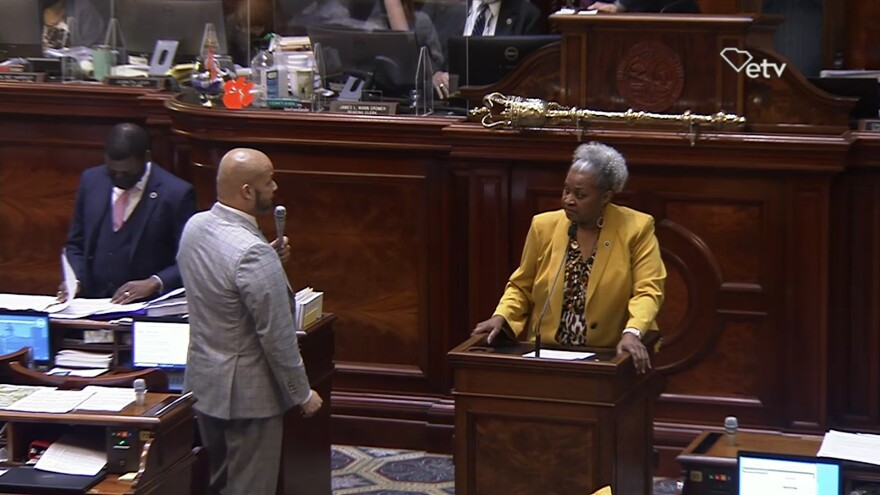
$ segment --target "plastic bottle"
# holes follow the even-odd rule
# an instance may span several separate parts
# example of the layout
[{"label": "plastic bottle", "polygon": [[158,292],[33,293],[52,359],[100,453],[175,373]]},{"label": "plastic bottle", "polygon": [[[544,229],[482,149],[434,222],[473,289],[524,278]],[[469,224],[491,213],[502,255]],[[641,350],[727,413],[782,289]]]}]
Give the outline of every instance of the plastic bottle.
[{"label": "plastic bottle", "polygon": [[254,84],[254,98],[252,106],[257,107],[266,107],[268,94],[268,74],[274,65],[274,56],[269,50],[269,40],[259,40],[256,44],[258,51],[251,62],[251,77]]}]

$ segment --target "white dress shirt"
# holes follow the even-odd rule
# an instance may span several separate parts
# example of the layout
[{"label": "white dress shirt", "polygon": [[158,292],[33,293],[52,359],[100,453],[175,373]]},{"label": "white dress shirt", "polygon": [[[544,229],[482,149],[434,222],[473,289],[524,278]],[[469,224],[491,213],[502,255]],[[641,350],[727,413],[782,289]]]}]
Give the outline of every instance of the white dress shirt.
[{"label": "white dress shirt", "polygon": [[[130,216],[142,198],[145,188],[151,172],[151,162],[147,162],[144,173],[140,180],[130,189],[129,195],[128,204],[124,213],[123,221],[127,221]],[[111,198],[111,209],[112,211],[112,206],[125,190],[119,188],[114,186],[112,189]]]},{"label": "white dress shirt", "polygon": [[483,3],[488,3],[489,5],[485,27],[482,34],[484,36],[494,36],[496,26],[500,10],[501,0],[471,0],[467,18],[463,34],[467,36],[472,34],[473,27],[481,7]]}]

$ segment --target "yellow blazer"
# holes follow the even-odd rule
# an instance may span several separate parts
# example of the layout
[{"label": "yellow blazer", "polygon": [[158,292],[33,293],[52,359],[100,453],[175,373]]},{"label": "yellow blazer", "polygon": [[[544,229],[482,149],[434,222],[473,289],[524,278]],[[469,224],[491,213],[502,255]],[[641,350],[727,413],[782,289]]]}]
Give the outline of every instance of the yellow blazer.
[{"label": "yellow blazer", "polygon": [[[604,224],[597,242],[596,255],[586,291],[585,315],[587,330],[587,342],[589,346],[611,347],[617,344],[624,328],[636,328],[642,333],[657,328],[655,319],[663,300],[663,292],[666,273],[655,234],[653,216],[609,203],[604,210]],[[562,210],[539,214],[534,217],[525,242],[520,265],[511,276],[494,314],[502,316],[518,336],[527,328],[529,339],[533,339],[533,318],[537,320],[548,296],[548,292],[565,255],[568,243],[568,231],[571,224]],[[562,312],[564,271],[552,291],[553,296],[540,326],[543,343],[554,342]]]}]

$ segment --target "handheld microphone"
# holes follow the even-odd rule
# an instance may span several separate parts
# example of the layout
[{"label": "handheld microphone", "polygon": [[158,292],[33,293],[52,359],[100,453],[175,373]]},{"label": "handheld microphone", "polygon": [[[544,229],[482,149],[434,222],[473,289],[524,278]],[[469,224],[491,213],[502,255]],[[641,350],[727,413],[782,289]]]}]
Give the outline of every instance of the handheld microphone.
[{"label": "handheld microphone", "polygon": [[144,405],[145,399],[145,395],[147,390],[145,380],[141,378],[133,380],[133,387],[135,394],[136,403],[141,406]]},{"label": "handheld microphone", "polygon": [[[566,259],[567,247],[563,252],[562,259],[556,273],[551,286],[550,286],[546,300],[538,319],[533,329],[535,336],[535,356],[536,358],[540,357],[541,343],[541,335],[540,326],[547,310],[559,277],[566,263]],[[578,223],[572,222],[568,232],[568,242],[570,243],[571,239],[575,237]]]},{"label": "handheld microphone", "polygon": [[729,446],[734,446],[737,444],[737,440],[738,422],[736,417],[732,416],[727,416],[724,421],[725,432],[727,437]]},{"label": "handheld microphone", "polygon": [[284,235],[286,216],[286,207],[279,205],[275,207],[274,214],[276,231],[278,239],[283,239]]}]

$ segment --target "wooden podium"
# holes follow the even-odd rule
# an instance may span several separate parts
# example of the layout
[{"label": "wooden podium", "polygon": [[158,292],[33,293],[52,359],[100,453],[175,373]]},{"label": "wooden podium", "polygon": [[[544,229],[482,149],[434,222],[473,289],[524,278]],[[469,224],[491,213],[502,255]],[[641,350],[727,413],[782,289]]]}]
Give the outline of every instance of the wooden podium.
[{"label": "wooden podium", "polygon": [[[612,485],[614,493],[626,495],[650,495],[652,490],[653,442],[653,404],[662,387],[661,375],[653,370],[638,376],[628,353],[617,357],[612,349],[589,349],[598,355],[591,360],[575,361],[523,358],[522,354],[533,350],[533,343],[523,343],[501,348],[486,347],[483,337],[474,337],[455,348],[448,355],[454,372],[455,420],[455,492],[459,495],[479,495],[588,494],[604,485]],[[649,350],[654,348],[659,336],[654,331],[644,339]]]}]

